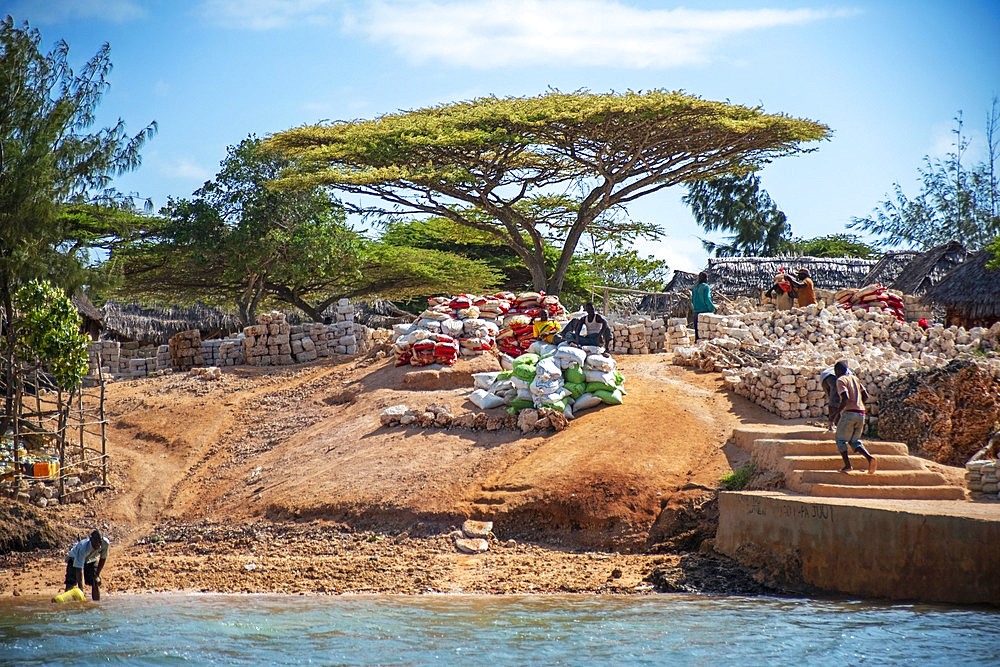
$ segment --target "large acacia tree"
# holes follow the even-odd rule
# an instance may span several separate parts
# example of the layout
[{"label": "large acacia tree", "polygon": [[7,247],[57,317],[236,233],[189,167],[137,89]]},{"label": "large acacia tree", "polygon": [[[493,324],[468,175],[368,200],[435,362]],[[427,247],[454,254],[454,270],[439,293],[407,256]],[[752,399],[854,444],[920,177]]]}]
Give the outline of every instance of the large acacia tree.
[{"label": "large acacia tree", "polygon": [[[326,185],[360,197],[356,210],[368,213],[411,213],[441,216],[488,233],[508,244],[527,266],[535,288],[559,293],[579,241],[598,220],[628,230],[628,216],[610,215],[639,198],[680,183],[755,169],[777,157],[803,151],[802,144],[827,138],[830,128],[815,121],[765,113],[760,109],[706,100],[679,92],[656,91],[618,94],[562,93],[557,91],[531,98],[484,98],[382,116],[377,119],[303,126],[274,135],[267,143],[293,159],[295,164],[276,185],[292,188]],[[553,271],[546,270],[545,248],[554,243],[561,248]]]}]

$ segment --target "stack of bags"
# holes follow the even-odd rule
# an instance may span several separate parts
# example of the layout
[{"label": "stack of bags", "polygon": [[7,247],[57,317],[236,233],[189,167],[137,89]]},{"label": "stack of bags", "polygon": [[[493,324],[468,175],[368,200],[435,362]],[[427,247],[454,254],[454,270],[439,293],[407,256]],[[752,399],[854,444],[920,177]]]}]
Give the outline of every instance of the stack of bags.
[{"label": "stack of bags", "polygon": [[535,342],[529,352],[512,359],[509,370],[497,373],[483,373],[474,375],[475,387],[469,399],[480,408],[487,409],[508,405],[508,413],[515,414],[524,409],[546,407],[563,412],[570,417],[583,410],[603,404],[622,405],[624,390],[624,378],[617,372],[614,358],[597,352],[596,348],[585,349],[566,344],[556,346]]},{"label": "stack of bags", "polygon": [[883,285],[875,283],[858,289],[846,289],[838,291],[833,298],[844,309],[863,312],[874,310],[881,310],[891,312],[900,321],[905,321],[905,309],[902,295],[888,291]]},{"label": "stack of bags", "polygon": [[556,295],[547,295],[543,292],[525,292],[517,295],[507,294],[511,299],[511,307],[503,321],[503,325],[497,336],[497,346],[504,353],[515,357],[527,352],[535,340],[533,323],[545,313],[549,320],[565,321],[567,317],[566,310]]},{"label": "stack of bags", "polygon": [[459,342],[454,338],[445,334],[437,333],[422,329],[416,329],[396,339],[394,346],[396,355],[396,366],[408,365],[417,366],[424,366],[436,363],[449,366],[454,365],[460,354]]}]

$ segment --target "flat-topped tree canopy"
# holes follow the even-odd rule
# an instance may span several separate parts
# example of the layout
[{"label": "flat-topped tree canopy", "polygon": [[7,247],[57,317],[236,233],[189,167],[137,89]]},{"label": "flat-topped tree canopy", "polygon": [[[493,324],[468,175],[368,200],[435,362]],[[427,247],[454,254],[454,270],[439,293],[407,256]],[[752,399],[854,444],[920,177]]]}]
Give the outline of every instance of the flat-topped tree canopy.
[{"label": "flat-topped tree canopy", "polygon": [[[619,225],[622,235],[637,234],[635,225],[622,213],[627,203],[675,184],[757,169],[777,157],[807,151],[802,145],[827,138],[831,131],[825,124],[729,103],[706,100],[677,91],[656,90],[626,93],[552,92],[534,97],[489,97],[386,115],[373,119],[303,126],[273,135],[267,143],[295,162],[274,185],[289,188],[324,185],[346,192],[378,198],[383,204],[357,205],[357,212],[438,215],[492,234],[509,244],[530,270],[534,287],[558,294],[578,241],[595,222]],[[547,243],[563,248],[554,272],[547,274],[543,250]]]}]

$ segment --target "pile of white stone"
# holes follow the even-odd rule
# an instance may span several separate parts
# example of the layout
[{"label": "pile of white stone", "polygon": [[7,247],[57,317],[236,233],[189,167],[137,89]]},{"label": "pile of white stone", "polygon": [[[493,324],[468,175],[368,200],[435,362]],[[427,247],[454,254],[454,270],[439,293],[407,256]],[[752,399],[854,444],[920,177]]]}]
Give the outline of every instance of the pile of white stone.
[{"label": "pile of white stone", "polygon": [[871,414],[877,415],[879,397],[890,382],[906,373],[940,367],[957,357],[967,358],[986,368],[1000,381],[1000,322],[989,329],[933,326],[925,330],[915,323],[900,321],[889,312],[877,311],[859,313],[835,308],[821,309],[814,305],[789,311],[750,312],[725,316],[701,315],[698,328],[705,333],[698,345],[675,349],[674,363],[723,372],[728,388],[784,418],[813,418],[825,414],[827,400],[818,382],[818,373],[845,358],[871,394]]},{"label": "pile of white stone", "polygon": [[218,367],[240,365],[244,363],[243,338],[238,336],[229,338],[202,340],[201,353],[205,366],[213,366]]},{"label": "pile of white stone", "polygon": [[340,354],[353,355],[359,353],[358,340],[354,319],[355,309],[348,299],[344,298],[339,300],[335,310],[332,327],[332,339],[328,344],[330,354]]},{"label": "pile of white stone", "polygon": [[998,477],[998,460],[974,460],[966,463],[965,479],[967,488],[975,495],[979,494],[998,497],[1000,493],[1000,477]]},{"label": "pile of white stone", "polygon": [[630,316],[623,320],[611,321],[613,337],[611,352],[615,354],[643,354],[663,352],[665,348],[666,332],[666,326],[663,318],[654,318],[641,316]]},{"label": "pile of white stone", "polygon": [[205,362],[201,354],[201,336],[198,330],[181,331],[169,339],[169,343],[171,362],[171,367],[175,370],[187,371],[196,366],[204,366]]},{"label": "pile of white stone", "polygon": [[666,343],[670,350],[672,351],[679,347],[689,346],[694,343],[694,331],[688,327],[686,318],[668,318],[666,333],[667,339]]}]

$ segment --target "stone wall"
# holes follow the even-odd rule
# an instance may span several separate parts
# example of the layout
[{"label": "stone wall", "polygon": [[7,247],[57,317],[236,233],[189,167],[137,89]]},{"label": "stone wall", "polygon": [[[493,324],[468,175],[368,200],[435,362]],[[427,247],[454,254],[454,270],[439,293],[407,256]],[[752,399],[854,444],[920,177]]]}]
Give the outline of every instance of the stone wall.
[{"label": "stone wall", "polygon": [[666,343],[666,326],[663,318],[655,318],[638,315],[619,320],[611,321],[613,340],[610,352],[614,354],[643,354],[664,352]]}]

